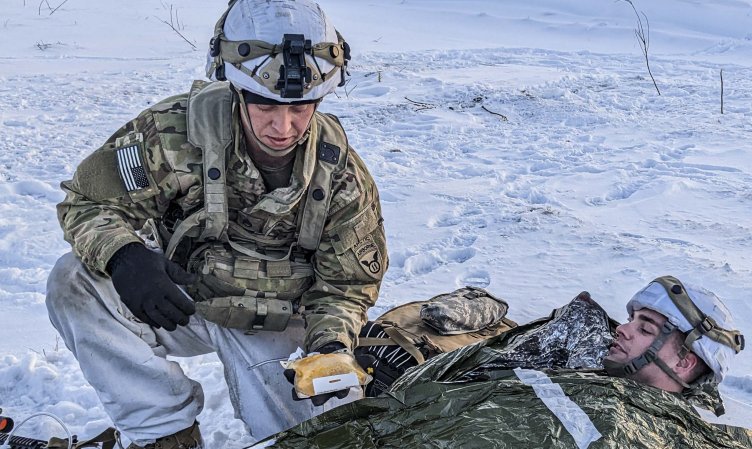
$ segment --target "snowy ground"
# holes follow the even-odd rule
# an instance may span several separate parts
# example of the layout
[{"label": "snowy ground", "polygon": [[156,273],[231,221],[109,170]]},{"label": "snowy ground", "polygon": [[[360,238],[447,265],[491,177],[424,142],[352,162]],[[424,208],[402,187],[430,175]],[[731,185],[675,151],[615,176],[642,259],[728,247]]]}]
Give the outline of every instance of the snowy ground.
[{"label": "snowy ground", "polygon": [[[627,3],[608,0],[555,1],[433,0],[321,0],[321,4],[353,47],[352,81],[322,106],[341,117],[353,145],[366,161],[380,187],[392,261],[373,317],[399,303],[422,299],[466,285],[481,286],[509,301],[511,318],[523,322],[545,315],[585,289],[616,319],[625,319],[624,305],[632,293],[657,276],[669,274],[710,289],[726,300],[743,332],[752,339],[752,310],[747,299],[752,288],[752,156],[752,2],[745,0],[634,0],[650,21],[650,63],[662,95],[656,94],[634,34],[635,14]],[[91,387],[84,380],[72,355],[58,343],[44,306],[45,279],[56,259],[68,249],[56,220],[54,205],[63,198],[57,183],[70,177],[78,162],[139,111],[166,96],[186,90],[192,79],[203,78],[204,47],[226,2],[181,2],[68,0],[49,1],[5,0],[0,5],[0,311],[0,406],[19,419],[39,410],[59,414],[77,434],[88,435],[109,424]],[[189,375],[203,382],[207,400],[200,419],[209,447],[243,447],[243,425],[234,419],[217,358],[208,356],[181,361]],[[722,388],[729,412],[721,421],[749,427],[752,420],[752,351],[744,352]],[[173,23],[197,50],[167,26],[172,5]],[[52,423],[38,424],[40,431],[60,434]],[[721,111],[720,69],[724,79],[724,115]]]}]

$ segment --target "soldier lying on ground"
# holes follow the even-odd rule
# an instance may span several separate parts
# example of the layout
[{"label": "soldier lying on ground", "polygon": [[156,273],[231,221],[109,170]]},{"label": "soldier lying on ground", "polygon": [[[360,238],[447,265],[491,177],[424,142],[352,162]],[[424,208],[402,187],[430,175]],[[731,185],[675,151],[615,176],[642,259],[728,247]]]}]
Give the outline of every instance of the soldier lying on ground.
[{"label": "soldier lying on ground", "polygon": [[[490,339],[433,357],[400,376],[383,395],[347,404],[282,433],[255,447],[296,448],[310,447],[422,447],[428,442],[434,447],[510,448],[515,447],[639,447],[740,448],[752,446],[752,432],[745,429],[709,424],[702,419],[693,406],[708,408],[721,415],[723,409],[717,388],[736,353],[743,349],[743,336],[733,329],[731,317],[721,300],[707,290],[686,285],[668,275],[654,281],[634,295],[627,305],[630,321],[619,326],[585,293],[544,319],[516,327]],[[382,364],[392,364],[392,356],[378,355],[385,346],[374,346],[357,352],[376,359],[369,364],[376,377]]]},{"label": "soldier lying on ground", "polygon": [[[580,366],[552,354],[565,342],[549,338],[549,346],[528,347],[528,352],[540,351],[534,360],[542,360],[540,367],[605,368],[611,375],[629,378],[667,391],[680,392],[696,380],[711,375],[716,383],[720,383],[735,353],[743,348],[743,336],[737,331],[724,330],[733,327],[733,321],[725,306],[711,291],[691,286],[686,291],[678,279],[664,276],[652,282],[628,301],[629,322],[618,326],[613,322],[611,332],[602,334],[599,341],[591,341],[595,337],[583,335],[565,344],[603,350],[596,360],[580,360]],[[448,295],[440,295],[427,302],[413,303],[421,309],[422,323],[409,328],[409,321],[420,321],[410,304],[396,308],[363,327],[360,346],[356,352],[366,364],[366,355],[372,355],[371,368],[376,379],[367,391],[369,396],[377,396],[408,368],[440,353],[506,332],[517,324],[505,319],[507,304],[480,289],[465,288]],[[450,313],[431,305],[436,302],[448,304],[447,298],[453,302]],[[459,324],[460,320],[473,323],[462,336]],[[437,310],[446,317],[427,316],[431,310]],[[447,337],[439,328],[453,326]],[[578,326],[565,333],[571,340]],[[400,335],[409,337],[409,344],[399,339]],[[522,359],[527,363],[515,366],[529,366],[532,359]],[[585,299],[590,296],[584,291],[578,298]],[[581,338],[589,338],[587,347]]]},{"label": "soldier lying on ground", "polygon": [[[324,411],[319,405],[334,394],[295,402],[279,364],[267,361],[286,357],[298,347],[339,357],[350,355],[369,308],[374,304],[388,262],[377,187],[361,159],[350,146],[337,117],[315,111],[323,98],[344,83],[350,48],[317,4],[307,1],[233,0],[217,24],[209,49],[207,76],[219,82],[195,81],[189,93],[162,100],[119,129],[107,142],[79,165],[72,180],[61,183],[67,198],[57,206],[60,222],[74,253],[60,257],[48,280],[47,303],[51,321],[79,362],[87,381],[95,388],[108,415],[125,438],[133,442],[129,448],[200,448],[201,438],[195,418],[204,407],[201,385],[187,377],[176,362],[167,360],[165,355],[190,356],[216,351],[223,364],[233,406],[253,436],[259,439]],[[186,285],[190,298],[176,284]]]}]

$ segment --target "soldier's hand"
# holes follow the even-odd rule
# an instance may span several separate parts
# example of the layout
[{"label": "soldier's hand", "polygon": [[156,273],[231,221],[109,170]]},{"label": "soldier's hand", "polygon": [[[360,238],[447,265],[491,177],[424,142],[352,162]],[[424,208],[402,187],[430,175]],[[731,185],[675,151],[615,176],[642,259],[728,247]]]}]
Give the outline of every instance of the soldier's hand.
[{"label": "soldier's hand", "polygon": [[346,350],[344,345],[338,342],[332,342],[316,350],[320,354],[301,359],[283,372],[286,378],[293,385],[292,394],[293,399],[297,401],[310,399],[315,406],[320,406],[335,397],[341,399],[347,397],[350,391],[350,387],[320,394],[316,394],[312,382],[314,378],[354,373],[362,386],[371,379],[355,361],[354,357]]},{"label": "soldier's hand", "polygon": [[156,328],[162,327],[169,331],[175,330],[178,325],[186,325],[189,321],[189,316],[196,312],[194,302],[175,284],[187,285],[195,282],[195,276],[186,272],[182,268],[159,253],[150,250],[140,243],[131,243],[118,250],[108,263],[107,270],[111,276],[112,282],[122,301],[137,318],[147,324]]}]

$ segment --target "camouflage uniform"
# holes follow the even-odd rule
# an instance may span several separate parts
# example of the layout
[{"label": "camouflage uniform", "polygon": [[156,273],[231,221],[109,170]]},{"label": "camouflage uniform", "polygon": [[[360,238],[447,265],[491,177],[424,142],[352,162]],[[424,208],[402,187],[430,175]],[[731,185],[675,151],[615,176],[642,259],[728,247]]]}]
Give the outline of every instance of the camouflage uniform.
[{"label": "camouflage uniform", "polygon": [[[151,218],[161,225],[174,204],[184,214],[201,206],[204,198],[201,150],[188,143],[186,137],[186,95],[169,98],[155,105],[121,128],[98,150],[81,163],[72,180],[61,183],[67,197],[58,206],[58,216],[67,240],[84,263],[92,270],[103,273],[112,255],[125,244],[142,241],[136,233]],[[366,310],[375,303],[386,264],[386,248],[377,189],[362,160],[350,148],[346,173],[335,177],[327,223],[319,248],[313,256],[315,281],[301,297],[307,322],[306,349],[314,349],[335,340],[353,348],[361,325],[366,321]],[[311,173],[304,173],[304,167],[313,165],[316,155],[311,146],[316,143],[308,141],[306,151],[299,151],[292,177],[291,187],[266,192],[261,176],[242,145],[237,146],[228,159],[229,236],[241,240],[248,232],[274,242],[274,246],[288,246],[295,241],[297,230],[295,219]],[[118,172],[115,150],[143,140],[147,187],[128,192]],[[357,254],[362,247],[375,248],[379,259],[375,269],[363,264]],[[316,113],[313,119],[315,126],[323,120],[322,114]]]},{"label": "camouflage uniform", "polygon": [[[78,315],[76,307],[88,304],[75,296],[89,294],[84,287],[71,293],[60,285],[79,283],[82,276],[93,285],[104,282],[109,292],[101,293],[102,287],[90,288],[105,297],[113,292],[105,270],[111,257],[126,244],[147,241],[149,234],[164,248],[176,223],[204,204],[204,170],[201,150],[189,142],[187,135],[189,95],[185,94],[168,98],[148,109],[121,128],[101,147],[80,164],[72,180],[61,183],[67,197],[58,206],[58,215],[65,237],[89,273],[66,277],[62,270],[73,270],[70,260],[61,259],[50,277],[47,302],[52,320],[78,358],[86,375],[87,366],[108,360],[84,361],[78,355],[80,334],[69,328]],[[305,321],[304,348],[309,351],[336,340],[353,349],[368,308],[375,303],[383,275],[388,263],[377,188],[361,158],[348,146],[345,169],[332,175],[331,197],[318,249],[304,259],[310,266],[310,278],[288,282],[284,278],[271,280],[266,287],[281,297],[290,296],[301,309]],[[316,165],[316,131],[327,127],[328,132],[344,132],[333,117],[316,112],[311,123],[309,138],[299,145],[289,186],[267,192],[261,174],[246,152],[238,115],[238,103],[233,101],[232,109],[233,137],[226,160],[228,217],[227,237],[235,241],[252,242],[256,252],[285,250],[295,243],[301,225],[296,222]],[[123,153],[134,160],[128,177],[121,174]],[[189,238],[182,254],[190,254],[205,243]],[[118,304],[105,306],[121,314],[131,315]],[[230,377],[231,394],[239,381]],[[154,436],[169,434],[162,428],[154,431]],[[257,266],[259,277],[263,276],[264,262]],[[188,259],[178,260],[191,272],[197,267],[186,267]],[[300,339],[304,333],[300,331],[287,330]],[[260,332],[276,339],[276,332]],[[237,409],[239,400],[233,394],[233,402]],[[231,330],[242,339],[243,331]],[[293,425],[297,418],[280,425]],[[166,331],[160,329],[158,333],[167,338]],[[201,317],[192,316],[191,325]]]}]

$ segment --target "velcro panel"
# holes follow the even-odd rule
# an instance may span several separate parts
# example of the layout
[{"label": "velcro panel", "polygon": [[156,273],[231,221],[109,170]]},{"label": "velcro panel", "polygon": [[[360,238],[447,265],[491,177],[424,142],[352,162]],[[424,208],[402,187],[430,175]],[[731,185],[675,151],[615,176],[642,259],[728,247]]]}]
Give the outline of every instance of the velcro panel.
[{"label": "velcro panel", "polygon": [[224,183],[215,183],[205,185],[205,200],[206,202],[205,207],[208,213],[222,213],[225,209],[225,201],[226,197],[225,192],[225,187]]},{"label": "velcro panel", "polygon": [[291,264],[289,260],[281,260],[277,261],[266,261],[266,271],[268,277],[280,277],[287,278],[292,276],[292,269]]},{"label": "velcro panel", "polygon": [[101,200],[122,197],[126,195],[127,191],[119,173],[116,151],[112,150],[101,150],[93,153],[84,160],[78,167],[75,175],[76,187],[81,194],[85,197],[92,200]]},{"label": "velcro panel", "polygon": [[378,218],[376,213],[369,205],[358,215],[340,225],[331,232],[338,237],[332,240],[332,244],[337,254],[342,254],[354,246],[364,238],[372,233],[378,227]]},{"label": "velcro panel", "polygon": [[237,278],[248,279],[258,279],[258,274],[260,266],[260,261],[242,257],[239,257],[235,260],[233,273],[233,277]]}]

